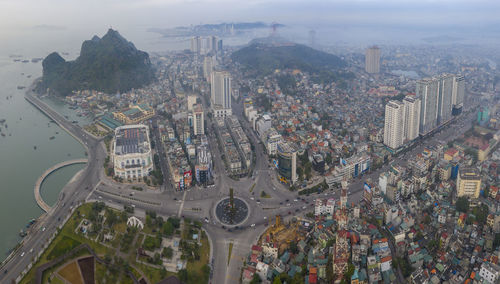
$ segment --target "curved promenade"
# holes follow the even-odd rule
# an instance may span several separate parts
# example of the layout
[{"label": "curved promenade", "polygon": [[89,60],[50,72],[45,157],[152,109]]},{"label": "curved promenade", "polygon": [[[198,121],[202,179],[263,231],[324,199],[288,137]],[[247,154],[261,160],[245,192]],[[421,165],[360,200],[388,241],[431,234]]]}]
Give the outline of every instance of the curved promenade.
[{"label": "curved promenade", "polygon": [[34,189],[34,193],[36,201],[39,207],[46,212],[48,212],[51,208],[48,204],[47,205],[40,195],[40,191],[41,185],[47,176],[58,169],[71,165],[76,164],[86,163],[89,161],[86,159],[73,159],[75,160],[71,160],[59,163],[46,170],[37,180]]}]

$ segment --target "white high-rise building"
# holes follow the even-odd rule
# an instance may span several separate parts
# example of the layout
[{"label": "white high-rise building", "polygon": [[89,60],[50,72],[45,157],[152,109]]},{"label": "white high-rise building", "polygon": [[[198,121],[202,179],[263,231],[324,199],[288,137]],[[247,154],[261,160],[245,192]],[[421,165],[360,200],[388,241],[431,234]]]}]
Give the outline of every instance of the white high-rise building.
[{"label": "white high-rise building", "polygon": [[203,75],[208,83],[209,81],[210,83],[212,72],[216,64],[215,56],[207,56],[204,58],[203,67]]},{"label": "white high-rise building", "polygon": [[403,145],[404,141],[404,132],[405,108],[403,102],[397,101],[392,100],[387,103],[385,110],[384,140],[384,144],[393,149],[396,149]]},{"label": "white high-rise building", "polygon": [[437,119],[438,109],[438,81],[430,78],[426,79],[420,80],[416,82],[416,97],[421,100],[420,121],[419,132],[423,135],[427,134],[438,126]]},{"label": "white high-rise building", "polygon": [[455,115],[460,114],[462,110],[464,101],[465,93],[465,80],[464,76],[460,75],[455,75],[453,78],[453,82],[452,101],[453,111],[451,112]]},{"label": "white high-rise building", "polygon": [[439,125],[446,122],[450,120],[452,116],[452,100],[453,84],[453,80],[454,76],[450,74],[443,74],[436,79],[439,80],[438,99],[438,109],[437,124]]},{"label": "white high-rise building", "polygon": [[212,108],[216,113],[220,113],[231,114],[231,95],[232,91],[231,84],[231,77],[228,71],[213,71],[211,77],[211,100]]},{"label": "white high-rise building", "polygon": [[365,55],[365,69],[367,73],[379,73],[380,71],[380,50],[378,46],[372,46],[367,49]]},{"label": "white high-rise building", "polygon": [[193,106],[193,125],[194,135],[204,135],[204,112],[201,104],[197,104]]},{"label": "white high-rise building", "polygon": [[417,138],[419,134],[420,113],[421,103],[420,99],[410,96],[406,96],[403,101],[404,106],[405,110],[404,129],[404,141],[411,141]]}]

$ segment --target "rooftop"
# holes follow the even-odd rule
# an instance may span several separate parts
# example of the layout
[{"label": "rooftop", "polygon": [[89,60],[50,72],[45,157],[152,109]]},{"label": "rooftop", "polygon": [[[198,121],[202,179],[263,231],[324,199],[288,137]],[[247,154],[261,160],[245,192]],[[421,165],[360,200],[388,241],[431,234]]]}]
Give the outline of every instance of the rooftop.
[{"label": "rooftop", "polygon": [[143,125],[131,125],[127,126],[123,126],[116,128],[115,133],[115,155],[121,155],[139,153],[145,153],[150,151],[150,146],[147,126]]}]

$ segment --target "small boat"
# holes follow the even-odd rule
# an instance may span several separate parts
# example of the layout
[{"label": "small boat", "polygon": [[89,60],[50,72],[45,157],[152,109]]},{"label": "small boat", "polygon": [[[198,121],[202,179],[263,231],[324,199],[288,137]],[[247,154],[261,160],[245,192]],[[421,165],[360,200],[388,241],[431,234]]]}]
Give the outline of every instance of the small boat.
[{"label": "small boat", "polygon": [[25,89],[25,86],[17,86],[17,89],[20,90]]},{"label": "small boat", "polygon": [[35,151],[37,148],[37,146],[32,147],[34,148]]},{"label": "small boat", "polygon": [[3,133],[1,133],[1,136],[3,137],[7,136]]},{"label": "small boat", "polygon": [[57,132],[56,130],[56,134],[59,134],[58,130]]},{"label": "small boat", "polygon": [[6,123],[4,122],[7,120],[3,119],[0,119],[0,124]]},{"label": "small boat", "polygon": [[33,76],[31,75],[27,75],[27,78],[31,78]]},{"label": "small boat", "polygon": [[28,63],[30,61],[28,60],[22,60],[22,63]]},{"label": "small boat", "polygon": [[51,140],[55,139],[55,136],[51,136],[50,138],[49,136],[49,140]]},{"label": "small boat", "polygon": [[6,123],[5,126],[6,130],[8,127],[8,125]]},{"label": "small boat", "polygon": [[71,122],[75,124],[79,122],[75,120]]}]

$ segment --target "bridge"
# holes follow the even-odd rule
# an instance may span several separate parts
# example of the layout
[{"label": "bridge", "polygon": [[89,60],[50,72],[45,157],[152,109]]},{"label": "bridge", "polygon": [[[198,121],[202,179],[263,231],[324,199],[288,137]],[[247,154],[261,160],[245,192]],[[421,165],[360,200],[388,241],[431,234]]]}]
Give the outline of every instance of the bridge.
[{"label": "bridge", "polygon": [[59,163],[46,170],[37,180],[35,184],[34,191],[35,198],[37,203],[40,208],[46,212],[49,212],[52,208],[47,204],[45,202],[42,198],[40,194],[40,191],[41,185],[46,178],[48,176],[55,171],[61,168],[71,165],[76,164],[86,163],[89,161],[86,159],[73,159],[75,160],[71,160]]}]

